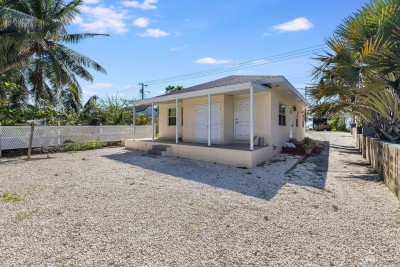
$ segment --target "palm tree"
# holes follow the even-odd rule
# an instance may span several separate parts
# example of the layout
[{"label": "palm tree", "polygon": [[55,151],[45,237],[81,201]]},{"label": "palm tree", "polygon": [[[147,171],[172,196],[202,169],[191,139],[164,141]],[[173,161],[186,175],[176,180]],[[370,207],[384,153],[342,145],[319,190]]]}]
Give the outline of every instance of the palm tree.
[{"label": "palm tree", "polygon": [[75,44],[87,38],[108,35],[87,33],[79,34],[69,34],[66,28],[80,12],[79,9],[83,2],[82,0],[74,0],[67,4],[62,0],[0,0],[0,74],[19,66],[23,67],[27,85],[34,94],[37,101],[42,98],[52,100],[56,91],[61,89],[68,90],[73,96],[79,96],[81,91],[77,78],[81,78],[88,81],[93,81],[93,77],[88,70],[90,68],[106,74],[105,69],[93,60],[69,48],[64,44]]},{"label": "palm tree", "polygon": [[343,110],[357,116],[362,124],[374,125],[383,138],[399,143],[400,139],[392,135],[400,135],[397,129],[398,125],[398,113],[392,112],[390,116],[385,107],[399,104],[400,82],[400,35],[400,5],[399,0],[373,0],[345,20],[337,29],[333,38],[328,39],[327,43],[331,50],[316,58],[321,64],[315,69],[314,76],[317,83],[309,92],[311,99],[319,103],[312,108],[320,115],[331,115]]}]

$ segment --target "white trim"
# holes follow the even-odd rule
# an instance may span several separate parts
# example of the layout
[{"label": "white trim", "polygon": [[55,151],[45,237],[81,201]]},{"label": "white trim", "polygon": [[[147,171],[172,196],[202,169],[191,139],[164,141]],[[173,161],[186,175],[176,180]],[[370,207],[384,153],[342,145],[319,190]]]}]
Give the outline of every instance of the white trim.
[{"label": "white trim", "polygon": [[254,149],[254,89],[252,85],[250,88],[250,150],[253,151]]},{"label": "white trim", "polygon": [[[232,92],[249,89],[251,85],[252,86],[263,91],[270,91],[271,89],[260,84],[263,83],[276,83],[285,81],[281,75],[280,77],[263,80],[256,83],[252,82],[248,82],[218,87],[200,90],[196,91],[192,91],[183,93],[179,93],[179,98],[182,99],[195,97],[206,96],[209,94],[215,95],[216,94],[221,94],[225,93]],[[130,101],[130,104],[141,105],[148,104],[152,102],[161,102],[172,101],[176,99],[177,94],[173,94],[169,95],[165,95],[159,96],[153,98],[138,100]]]},{"label": "white trim", "polygon": [[176,99],[176,144],[180,143],[179,142],[179,101],[177,97]]},{"label": "white trim", "polygon": [[210,148],[211,144],[211,94],[208,94],[208,112],[207,110],[208,116],[207,126],[208,134],[207,132],[208,138],[208,145]]},{"label": "white trim", "polygon": [[136,107],[134,104],[133,109],[133,124],[132,135],[132,139],[135,140],[135,136],[136,124]]},{"label": "white trim", "polygon": [[288,87],[295,93],[306,106],[310,105],[309,104],[308,102],[298,91],[283,75],[282,78],[283,76],[283,80]]},{"label": "white trim", "polygon": [[152,142],[154,142],[155,136],[155,132],[154,117],[154,102],[152,102]]}]

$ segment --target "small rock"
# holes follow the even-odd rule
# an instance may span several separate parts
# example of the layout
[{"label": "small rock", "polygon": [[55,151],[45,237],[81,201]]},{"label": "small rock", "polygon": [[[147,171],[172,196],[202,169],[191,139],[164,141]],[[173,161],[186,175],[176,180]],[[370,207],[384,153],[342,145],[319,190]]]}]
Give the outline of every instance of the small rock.
[{"label": "small rock", "polygon": [[262,218],[266,221],[270,220],[269,219],[268,215],[263,215]]},{"label": "small rock", "polygon": [[332,204],[332,209],[333,207],[334,211],[338,211],[339,209],[338,205],[334,204]]},{"label": "small rock", "polygon": [[248,172],[245,174],[251,175],[252,173],[253,172]]},{"label": "small rock", "polygon": [[82,158],[82,160],[86,160],[86,158]]}]

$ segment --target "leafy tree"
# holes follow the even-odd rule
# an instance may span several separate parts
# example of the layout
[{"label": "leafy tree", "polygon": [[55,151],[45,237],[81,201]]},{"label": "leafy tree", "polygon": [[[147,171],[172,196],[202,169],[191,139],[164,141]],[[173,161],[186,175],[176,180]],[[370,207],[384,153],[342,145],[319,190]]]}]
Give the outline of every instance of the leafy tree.
[{"label": "leafy tree", "polygon": [[179,85],[180,86],[176,86],[168,85],[165,89],[165,93],[169,93],[182,90],[184,89],[183,86]]},{"label": "leafy tree", "polygon": [[[80,13],[79,9],[83,5],[83,0],[75,0],[66,4],[63,0],[0,0],[0,73],[4,73],[21,66],[25,79],[25,84],[35,97],[36,103],[40,105],[41,99],[54,102],[58,90],[68,91],[67,98],[79,102],[81,88],[78,82],[78,77],[88,81],[93,81],[93,77],[87,69],[92,69],[106,74],[105,69],[93,60],[69,48],[64,44],[75,44],[87,38],[106,35],[89,33],[77,34],[69,34],[66,28]],[[78,105],[70,105],[75,109]]]}]

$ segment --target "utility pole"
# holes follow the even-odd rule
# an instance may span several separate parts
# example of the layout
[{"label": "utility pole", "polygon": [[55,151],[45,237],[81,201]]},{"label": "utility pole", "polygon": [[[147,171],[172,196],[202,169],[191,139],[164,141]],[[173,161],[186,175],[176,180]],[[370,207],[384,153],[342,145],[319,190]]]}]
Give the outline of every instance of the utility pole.
[{"label": "utility pole", "polygon": [[143,83],[139,83],[139,85],[141,85],[140,93],[141,99],[144,99],[144,95],[145,91],[144,92],[144,87],[147,87],[148,85]]}]

